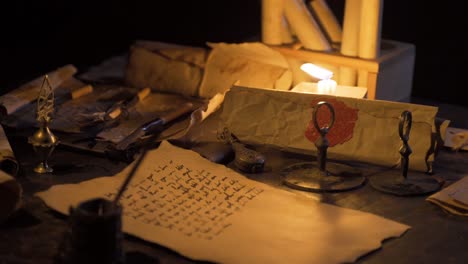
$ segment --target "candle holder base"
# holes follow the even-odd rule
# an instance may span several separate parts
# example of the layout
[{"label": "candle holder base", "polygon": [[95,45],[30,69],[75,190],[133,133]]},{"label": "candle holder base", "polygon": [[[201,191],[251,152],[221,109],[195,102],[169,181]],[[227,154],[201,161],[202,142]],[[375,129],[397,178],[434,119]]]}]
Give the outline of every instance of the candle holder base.
[{"label": "candle holder base", "polygon": [[370,184],[373,188],[382,192],[394,195],[401,196],[411,196],[426,195],[438,191],[441,187],[442,183],[438,181],[434,178],[424,173],[417,172],[409,173],[406,178],[401,175],[401,171],[397,170],[392,170],[374,176],[369,179]]},{"label": "candle holder base", "polygon": [[34,172],[41,174],[50,173],[54,172],[53,171],[53,170],[47,163],[41,162],[41,163],[37,165],[34,169]]},{"label": "candle holder base", "polygon": [[283,179],[283,183],[287,186],[291,188],[304,191],[319,192],[335,192],[352,190],[361,186],[365,183],[366,178],[361,175],[360,171],[347,165],[331,162],[327,163],[327,172],[320,171],[319,167],[317,162],[305,162],[291,165],[282,170]]}]

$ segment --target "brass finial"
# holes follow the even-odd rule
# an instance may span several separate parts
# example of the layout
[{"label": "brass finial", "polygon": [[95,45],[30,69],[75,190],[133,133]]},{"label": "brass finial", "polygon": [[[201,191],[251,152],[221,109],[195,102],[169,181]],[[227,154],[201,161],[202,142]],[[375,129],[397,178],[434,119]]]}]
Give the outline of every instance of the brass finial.
[{"label": "brass finial", "polygon": [[42,83],[37,101],[37,113],[36,119],[39,124],[39,128],[33,135],[28,138],[28,142],[33,146],[34,150],[41,160],[39,164],[34,169],[35,172],[40,173],[49,173],[54,170],[48,165],[47,161],[48,159],[59,142],[57,137],[52,132],[48,126],[52,120],[52,116],[54,109],[54,92],[46,74]]}]

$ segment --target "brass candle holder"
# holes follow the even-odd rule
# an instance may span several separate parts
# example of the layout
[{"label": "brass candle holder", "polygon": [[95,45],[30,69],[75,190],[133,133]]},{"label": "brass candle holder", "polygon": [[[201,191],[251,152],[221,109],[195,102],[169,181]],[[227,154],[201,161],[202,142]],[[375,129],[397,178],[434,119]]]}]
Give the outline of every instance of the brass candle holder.
[{"label": "brass candle holder", "polygon": [[52,120],[51,116],[54,110],[54,94],[47,75],[44,78],[37,101],[37,115],[36,119],[39,124],[39,128],[33,135],[28,138],[28,142],[32,145],[35,152],[40,157],[40,162],[34,169],[35,172],[40,174],[53,172],[53,169],[48,164],[48,160],[55,148],[59,143],[58,139],[52,132],[49,127],[49,125]]}]

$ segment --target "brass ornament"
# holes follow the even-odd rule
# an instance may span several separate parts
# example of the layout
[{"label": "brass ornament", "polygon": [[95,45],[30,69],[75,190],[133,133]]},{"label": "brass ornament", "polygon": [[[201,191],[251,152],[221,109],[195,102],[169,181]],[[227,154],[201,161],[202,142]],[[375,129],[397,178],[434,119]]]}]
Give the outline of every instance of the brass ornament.
[{"label": "brass ornament", "polygon": [[40,162],[34,169],[35,172],[40,174],[53,172],[53,169],[48,164],[48,160],[55,148],[59,143],[58,139],[52,132],[49,127],[52,120],[52,116],[54,109],[54,92],[51,86],[47,75],[45,75],[37,101],[37,115],[36,119],[39,125],[38,130],[33,135],[28,138],[28,142],[32,145],[35,152],[40,157]]}]

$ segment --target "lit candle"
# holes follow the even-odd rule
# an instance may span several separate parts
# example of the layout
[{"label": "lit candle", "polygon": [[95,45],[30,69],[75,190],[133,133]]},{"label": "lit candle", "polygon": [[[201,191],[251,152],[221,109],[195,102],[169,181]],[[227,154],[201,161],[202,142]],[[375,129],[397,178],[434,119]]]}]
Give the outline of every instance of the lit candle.
[{"label": "lit candle", "polygon": [[337,85],[336,81],[335,81],[331,79],[323,79],[325,80],[320,80],[317,85],[318,92],[321,94],[335,94]]},{"label": "lit candle", "polygon": [[336,81],[332,80],[331,77],[333,76],[333,72],[315,65],[311,63],[306,63],[300,66],[301,70],[316,78],[320,79],[320,80],[317,84],[317,92],[320,94],[335,94],[337,85]]}]

